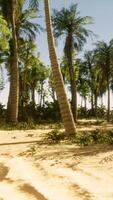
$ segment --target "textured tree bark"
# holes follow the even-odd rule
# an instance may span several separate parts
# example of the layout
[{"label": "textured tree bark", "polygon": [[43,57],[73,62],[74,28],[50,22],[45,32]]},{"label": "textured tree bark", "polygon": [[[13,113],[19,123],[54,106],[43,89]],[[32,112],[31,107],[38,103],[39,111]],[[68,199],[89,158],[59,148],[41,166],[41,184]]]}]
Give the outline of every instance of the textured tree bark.
[{"label": "textured tree bark", "polygon": [[73,117],[69,103],[67,99],[67,98],[64,86],[63,79],[61,74],[60,67],[58,63],[58,61],[55,48],[55,44],[52,32],[51,23],[50,11],[49,4],[49,0],[44,0],[45,4],[45,12],[46,24],[47,34],[49,50],[50,59],[52,68],[54,84],[56,92],[58,99],[61,115],[64,125],[66,132],[67,135],[76,134],[76,128],[75,126]]},{"label": "textured tree bark", "polygon": [[73,66],[73,42],[72,33],[70,32],[67,37],[66,41],[65,50],[65,54],[67,59],[69,71],[70,80],[71,92],[71,101],[72,111],[75,122],[77,122],[77,89],[75,77],[75,74]]},{"label": "textured tree bark", "polygon": [[12,0],[12,54],[10,70],[10,87],[8,103],[7,108],[7,120],[8,122],[17,123],[18,121],[18,108],[19,92],[19,77],[18,60],[18,47],[17,43],[16,26],[16,21],[15,23],[16,15],[15,11],[16,9],[16,0]]},{"label": "textured tree bark", "polygon": [[31,90],[32,102],[33,108],[35,111],[35,88],[33,86]]}]

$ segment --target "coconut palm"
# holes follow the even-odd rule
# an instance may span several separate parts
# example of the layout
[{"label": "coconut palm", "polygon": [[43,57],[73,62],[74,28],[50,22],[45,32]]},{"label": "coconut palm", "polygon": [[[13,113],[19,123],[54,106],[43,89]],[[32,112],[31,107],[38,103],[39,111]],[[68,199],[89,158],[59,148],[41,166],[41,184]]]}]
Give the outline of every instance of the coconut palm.
[{"label": "coconut palm", "polygon": [[108,45],[107,43],[103,41],[99,41],[96,45],[96,49],[95,51],[97,59],[98,65],[101,67],[102,71],[103,78],[107,83],[108,98],[107,115],[107,120],[109,123],[110,119],[110,86],[113,74],[113,38],[109,43]]},{"label": "coconut palm", "polygon": [[49,50],[50,59],[52,68],[54,84],[56,92],[58,99],[59,104],[62,118],[65,128],[67,135],[74,134],[76,133],[75,125],[74,122],[70,107],[69,102],[68,102],[64,86],[63,79],[61,74],[60,67],[58,63],[58,61],[56,53],[54,40],[52,32],[51,22],[50,9],[49,0],[44,0],[45,6],[45,12],[46,24],[47,34]]},{"label": "coconut palm", "polygon": [[73,65],[73,59],[76,54],[82,47],[86,41],[86,39],[89,35],[90,31],[85,28],[85,25],[87,25],[91,23],[92,22],[92,18],[87,16],[85,17],[81,17],[77,9],[77,4],[72,4],[69,9],[65,9],[64,7],[61,11],[54,10],[53,19],[54,34],[56,38],[58,38],[62,36],[64,36],[65,39],[64,52],[67,59],[68,67],[69,72],[70,76],[71,93],[72,97],[72,107],[73,115],[76,122],[77,118],[77,98],[76,92],[77,94],[76,85],[76,80]]},{"label": "coconut palm", "polygon": [[19,78],[18,61],[18,50],[17,33],[17,29],[16,25],[19,13],[18,12],[21,2],[20,2],[17,0],[0,0],[0,6],[2,13],[4,17],[8,23],[8,25],[11,29],[12,35],[12,39],[10,45],[10,52],[11,56],[10,63],[10,88],[8,104],[8,121],[15,123],[18,121],[18,105],[19,87]]},{"label": "coconut palm", "polygon": [[[36,18],[36,10],[31,9],[22,11],[24,10],[22,9],[25,2],[24,0],[19,1],[17,0],[9,0],[11,1],[5,0],[6,1],[0,0],[0,5],[2,9],[2,12],[4,17],[7,21],[9,25],[10,28],[11,26],[12,34],[12,39],[10,42],[10,50],[9,61],[10,81],[10,89],[8,102],[7,111],[8,109],[7,115],[8,113],[7,117],[8,121],[16,123],[18,120],[18,111],[19,91],[19,73],[18,60],[18,56],[17,54],[19,54],[21,49],[20,46],[20,38],[27,38],[25,37],[34,39],[35,35],[36,31],[37,32],[39,27],[35,23],[31,23],[31,18]],[[16,54],[17,56],[15,56],[15,52]],[[16,60],[17,58],[17,62]]]},{"label": "coconut palm", "polygon": [[10,89],[8,103],[8,121],[12,122],[13,123],[17,123],[18,119],[18,106],[19,90],[19,76],[18,59],[18,49],[17,36],[16,25],[17,13],[17,9],[19,5],[18,1],[17,0],[13,0],[9,3],[11,3],[11,9],[10,13],[12,29],[12,51],[10,71],[11,71],[10,82]]}]

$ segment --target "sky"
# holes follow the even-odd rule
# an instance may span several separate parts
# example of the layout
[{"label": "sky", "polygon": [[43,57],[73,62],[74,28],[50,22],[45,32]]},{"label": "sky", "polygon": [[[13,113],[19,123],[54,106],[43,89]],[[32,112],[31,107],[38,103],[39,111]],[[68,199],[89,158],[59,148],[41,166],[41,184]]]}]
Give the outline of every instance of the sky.
[{"label": "sky", "polygon": [[[98,40],[103,40],[107,42],[109,42],[112,37],[113,39],[113,24],[112,26],[113,20],[113,0],[50,0],[51,4],[51,10],[54,8],[59,10],[63,7],[68,7],[73,3],[78,3],[78,10],[80,11],[80,15],[83,16],[89,16],[93,17],[94,21],[94,24],[88,26],[88,28],[94,32],[97,36],[97,38],[94,38],[94,41],[91,41],[90,37],[87,41],[87,43],[84,47],[84,49],[91,49],[94,47],[94,43]],[[49,63],[48,52],[46,36],[45,37],[46,33],[41,33],[38,37],[37,35],[38,47],[38,48],[41,53],[41,57],[44,62]],[[62,54],[62,52],[63,46],[62,41],[58,41],[57,52],[59,58]],[[41,19],[37,21],[40,22],[38,23],[44,24],[44,18]],[[41,1],[40,9],[43,10],[43,1]]]},{"label": "sky", "polygon": [[[80,11],[80,15],[83,16],[89,16],[93,17],[94,21],[94,24],[88,26],[88,28],[94,32],[97,36],[93,41],[89,38],[87,41],[87,43],[84,47],[84,50],[90,50],[95,47],[94,46],[94,45],[97,40],[103,40],[107,42],[109,42],[113,37],[113,0],[50,0],[51,10],[55,8],[55,9],[59,10],[63,7],[69,8],[68,7],[73,3],[78,3],[78,11]],[[37,41],[38,50],[40,53],[41,60],[46,64],[49,64],[48,48],[47,43],[46,32],[44,32],[37,35]],[[42,0],[40,4],[40,14],[38,14],[42,16],[42,18],[37,19],[37,22],[43,26],[45,27],[44,16],[44,9],[43,0]],[[6,104],[8,96],[8,84],[7,84],[5,89],[0,94],[0,102],[3,102],[1,103]],[[57,50],[58,58],[60,58],[62,54],[63,50],[63,45],[64,45],[63,41],[59,41],[58,43]],[[103,100],[107,102],[106,98]],[[113,102],[111,106],[113,107]]]}]

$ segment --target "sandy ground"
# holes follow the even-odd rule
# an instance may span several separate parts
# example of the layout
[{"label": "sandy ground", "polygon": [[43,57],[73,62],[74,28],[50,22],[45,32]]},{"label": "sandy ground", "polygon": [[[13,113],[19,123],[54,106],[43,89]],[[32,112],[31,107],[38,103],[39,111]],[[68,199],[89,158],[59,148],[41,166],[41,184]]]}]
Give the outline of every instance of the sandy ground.
[{"label": "sandy ground", "polygon": [[64,144],[51,145],[43,144],[41,142],[43,134],[50,130],[31,130],[29,131],[0,131],[0,200],[56,200],[113,200],[113,146],[103,146],[99,145],[95,146],[81,148],[74,145]]}]

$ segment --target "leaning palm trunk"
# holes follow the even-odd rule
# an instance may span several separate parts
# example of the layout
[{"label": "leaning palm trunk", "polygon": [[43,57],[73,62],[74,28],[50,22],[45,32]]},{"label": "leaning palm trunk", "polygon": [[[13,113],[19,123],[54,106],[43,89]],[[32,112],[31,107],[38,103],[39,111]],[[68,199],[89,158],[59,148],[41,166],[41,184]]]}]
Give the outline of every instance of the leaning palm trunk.
[{"label": "leaning palm trunk", "polygon": [[47,34],[48,40],[49,52],[53,74],[54,84],[56,92],[58,99],[61,115],[64,125],[66,132],[67,135],[74,134],[76,133],[76,129],[75,126],[74,121],[70,107],[69,102],[68,102],[65,90],[63,80],[60,69],[58,62],[58,61],[55,48],[54,40],[51,28],[51,21],[49,5],[49,0],[44,0],[45,4],[45,10],[46,22]]},{"label": "leaning palm trunk", "polygon": [[12,54],[11,58],[10,73],[10,87],[8,103],[7,112],[8,110],[7,115],[7,119],[9,122],[16,123],[18,122],[18,107],[19,91],[19,77],[18,60],[18,56],[17,39],[16,31],[16,27],[15,23],[16,24],[15,20],[16,16],[16,0],[12,0],[12,39],[13,37],[12,42]]}]

